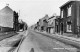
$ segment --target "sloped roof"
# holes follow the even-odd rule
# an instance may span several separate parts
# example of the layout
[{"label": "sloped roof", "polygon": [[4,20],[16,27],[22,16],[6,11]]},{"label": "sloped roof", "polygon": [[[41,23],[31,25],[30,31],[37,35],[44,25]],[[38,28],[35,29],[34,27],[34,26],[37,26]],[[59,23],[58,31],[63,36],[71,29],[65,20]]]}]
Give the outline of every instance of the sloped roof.
[{"label": "sloped roof", "polygon": [[72,1],[69,1],[67,2],[61,6],[59,7],[61,8],[70,3]]},{"label": "sloped roof", "polygon": [[80,1],[80,0],[70,0],[61,6],[59,7],[61,8],[70,3],[73,1]]},{"label": "sloped roof", "polygon": [[80,0],[68,0],[71,1],[80,1]]},{"label": "sloped roof", "polygon": [[0,9],[0,13],[10,13],[10,11],[13,11],[9,6],[5,6],[1,11]]}]

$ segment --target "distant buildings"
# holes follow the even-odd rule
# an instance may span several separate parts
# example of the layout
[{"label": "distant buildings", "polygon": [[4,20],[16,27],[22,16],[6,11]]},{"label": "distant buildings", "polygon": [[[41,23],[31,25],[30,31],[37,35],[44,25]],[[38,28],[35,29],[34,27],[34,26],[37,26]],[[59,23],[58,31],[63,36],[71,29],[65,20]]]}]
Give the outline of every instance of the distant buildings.
[{"label": "distant buildings", "polygon": [[18,27],[19,25],[18,29],[23,31],[26,30],[27,30],[28,26],[25,22],[20,19],[19,20]]},{"label": "distant buildings", "polygon": [[41,31],[46,31],[46,29],[48,25],[48,20],[49,16],[47,15],[46,15],[41,19],[39,19],[38,23],[37,21],[38,29]]},{"label": "distant buildings", "polygon": [[55,33],[55,22],[56,16],[48,17],[50,16],[46,15],[41,19],[39,19],[39,20],[35,26],[35,30],[36,29],[42,32],[45,31],[48,33]]}]

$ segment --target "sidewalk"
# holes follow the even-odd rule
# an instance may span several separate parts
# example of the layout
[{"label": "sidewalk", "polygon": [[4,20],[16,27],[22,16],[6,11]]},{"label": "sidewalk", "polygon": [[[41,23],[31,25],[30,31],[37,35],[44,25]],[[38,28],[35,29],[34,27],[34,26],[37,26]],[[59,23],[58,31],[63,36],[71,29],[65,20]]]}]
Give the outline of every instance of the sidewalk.
[{"label": "sidewalk", "polygon": [[56,34],[48,34],[50,33],[36,31],[36,32],[41,33],[46,36],[51,37],[49,38],[54,38],[60,41],[74,46],[80,49],[80,38],[69,37],[67,36]]},{"label": "sidewalk", "polygon": [[[15,49],[19,44],[24,35],[25,32],[17,32],[17,34],[14,33],[12,34],[16,34],[12,36],[4,39],[1,41],[0,42],[0,52],[10,52],[14,50],[15,50]],[[11,34],[11,33],[10,32],[10,34]],[[7,33],[7,35],[8,35],[8,34]]]},{"label": "sidewalk", "polygon": [[80,42],[80,38],[78,38],[75,36],[68,36],[56,34],[58,36],[69,39],[70,40]]},{"label": "sidewalk", "polygon": [[[78,39],[76,34],[67,33],[63,33],[63,35],[58,34],[60,33],[56,33],[51,35],[54,35],[65,38],[66,39],[68,39],[74,41],[80,42],[80,38],[79,37]],[[48,33],[44,31],[44,32],[41,33],[49,34],[51,33]]]},{"label": "sidewalk", "polygon": [[[70,37],[77,38],[77,34],[68,33],[64,33],[61,35],[65,36]],[[61,34],[57,33],[58,34],[60,35]]]},{"label": "sidewalk", "polygon": [[18,34],[19,33],[13,32],[3,32],[5,33],[0,33],[0,41],[7,38],[11,37]]}]

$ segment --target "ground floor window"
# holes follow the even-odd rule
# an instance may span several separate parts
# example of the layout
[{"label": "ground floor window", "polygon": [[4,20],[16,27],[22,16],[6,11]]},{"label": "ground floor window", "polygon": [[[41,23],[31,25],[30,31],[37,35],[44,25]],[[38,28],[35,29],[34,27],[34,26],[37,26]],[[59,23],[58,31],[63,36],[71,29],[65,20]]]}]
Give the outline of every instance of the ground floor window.
[{"label": "ground floor window", "polygon": [[70,23],[68,26],[67,24],[67,32],[72,32]]}]

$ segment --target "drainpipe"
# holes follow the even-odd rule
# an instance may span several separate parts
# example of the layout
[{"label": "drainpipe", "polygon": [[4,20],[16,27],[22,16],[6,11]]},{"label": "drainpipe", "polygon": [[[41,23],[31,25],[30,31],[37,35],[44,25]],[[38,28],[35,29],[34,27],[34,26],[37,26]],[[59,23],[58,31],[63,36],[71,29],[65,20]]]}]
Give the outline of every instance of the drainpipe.
[{"label": "drainpipe", "polygon": [[78,32],[77,37],[80,37],[80,24],[79,21],[80,23],[79,16],[79,6],[77,6],[77,30]]}]

